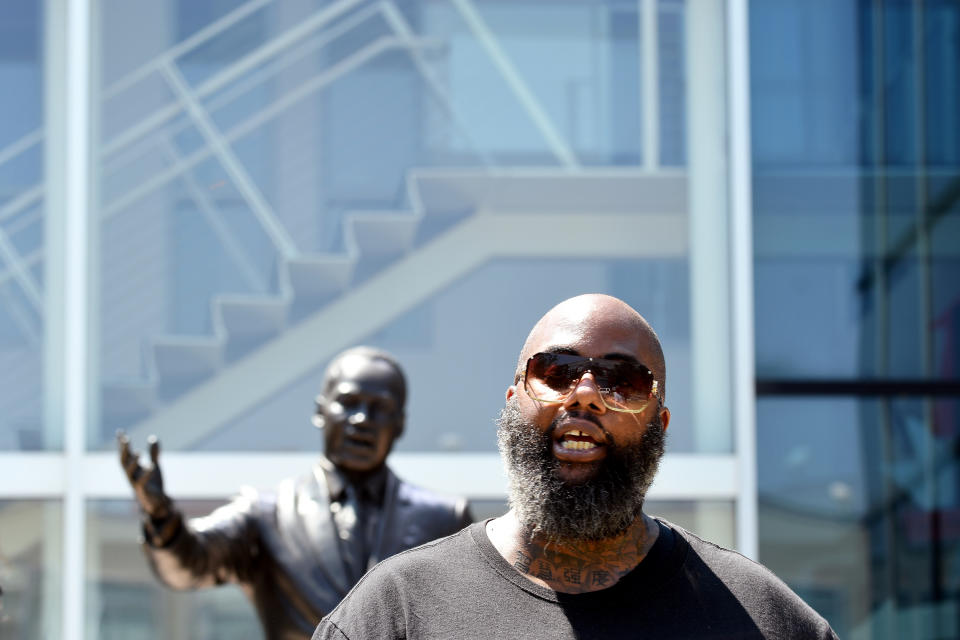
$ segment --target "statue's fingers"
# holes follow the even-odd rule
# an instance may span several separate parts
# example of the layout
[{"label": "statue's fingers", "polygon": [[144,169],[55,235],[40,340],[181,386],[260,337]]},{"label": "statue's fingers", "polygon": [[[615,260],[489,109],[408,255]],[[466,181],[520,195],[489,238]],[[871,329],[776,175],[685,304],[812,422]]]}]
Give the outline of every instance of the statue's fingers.
[{"label": "statue's fingers", "polygon": [[117,446],[121,461],[121,463],[125,468],[130,456],[130,446],[129,439],[125,433],[121,430],[117,430],[116,438]]},{"label": "statue's fingers", "polygon": [[131,451],[128,447],[127,452],[127,459],[123,465],[128,477],[131,481],[135,481],[142,473],[142,468],[139,462],[139,452]]},{"label": "statue's fingers", "polygon": [[158,460],[160,447],[158,438],[154,435],[151,434],[148,438],[149,450],[151,461],[154,468],[158,468]]},{"label": "statue's fingers", "polygon": [[132,483],[135,489],[143,489],[148,482],[152,474],[149,470],[144,469],[143,467],[139,467],[132,479]]}]

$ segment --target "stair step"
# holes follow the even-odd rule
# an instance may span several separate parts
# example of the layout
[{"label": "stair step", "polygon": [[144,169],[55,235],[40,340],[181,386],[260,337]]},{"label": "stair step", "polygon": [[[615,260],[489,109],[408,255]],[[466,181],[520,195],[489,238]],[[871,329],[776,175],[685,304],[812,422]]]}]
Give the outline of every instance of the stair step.
[{"label": "stair step", "polygon": [[177,336],[168,336],[155,339],[153,347],[155,363],[159,382],[158,391],[161,398],[167,400],[179,395],[191,387],[215,374],[223,366],[225,346],[221,339],[209,337]]},{"label": "stair step", "polygon": [[232,295],[215,297],[213,304],[214,318],[218,319],[226,334],[226,343],[224,353],[224,361],[231,362],[250,352],[280,333],[286,325],[290,306],[290,301],[274,296],[263,296],[253,295],[245,296]]},{"label": "stair step", "polygon": [[354,258],[335,256],[309,256],[290,260],[287,265],[291,288],[296,298],[329,298],[345,290],[348,286],[351,280],[355,263]]},{"label": "stair step", "polygon": [[230,340],[237,338],[242,339],[253,336],[275,335],[283,329],[289,305],[289,301],[273,296],[231,296],[215,296],[213,304],[215,317],[219,318]]},{"label": "stair step", "polygon": [[409,212],[397,211],[399,212],[352,212],[347,216],[346,230],[348,246],[354,246],[359,252],[361,257],[373,256],[394,258],[404,254],[413,248],[413,244],[419,219]]}]

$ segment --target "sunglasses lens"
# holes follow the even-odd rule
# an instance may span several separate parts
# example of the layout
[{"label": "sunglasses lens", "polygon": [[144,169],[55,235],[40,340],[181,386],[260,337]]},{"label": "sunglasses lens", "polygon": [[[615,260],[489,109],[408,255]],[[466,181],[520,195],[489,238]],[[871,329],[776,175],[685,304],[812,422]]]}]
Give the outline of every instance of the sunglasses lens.
[{"label": "sunglasses lens", "polygon": [[623,402],[628,403],[640,401],[645,402],[649,397],[652,386],[652,373],[642,365],[626,362],[613,362],[607,361],[608,365],[601,372],[602,381],[600,385],[609,390],[608,395],[618,398]]},{"label": "sunglasses lens", "polygon": [[531,391],[536,398],[549,401],[561,399],[566,396],[582,375],[583,371],[576,364],[583,359],[560,354],[538,353],[528,361],[526,379]]},{"label": "sunglasses lens", "polygon": [[653,385],[653,374],[643,365],[639,363],[598,358],[594,359],[566,354],[539,353],[528,359],[525,380],[528,393],[538,400],[549,402],[563,401],[588,371],[592,372],[600,391],[604,404],[611,409],[623,411],[639,411],[649,401]]}]

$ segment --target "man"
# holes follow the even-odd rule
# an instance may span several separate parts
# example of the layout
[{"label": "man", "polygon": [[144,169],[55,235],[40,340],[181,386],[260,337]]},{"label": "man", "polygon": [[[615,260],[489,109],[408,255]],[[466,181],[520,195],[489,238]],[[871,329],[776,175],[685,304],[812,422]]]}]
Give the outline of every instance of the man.
[{"label": "man", "polygon": [[764,567],[642,511],[643,501],[663,453],[670,412],[664,404],[665,362],[656,334],[641,316],[618,298],[588,294],[560,303],[540,320],[527,338],[499,422],[498,439],[510,482],[510,511],[505,515],[389,559],[371,571],[318,627],[313,639],[434,638],[806,638],[836,638],[828,624]]},{"label": "man", "polygon": [[172,589],[189,589],[231,582],[239,583],[254,604],[268,640],[306,639],[324,614],[331,610],[368,568],[386,556],[461,529],[472,521],[464,499],[447,499],[400,481],[384,463],[395,440],[403,432],[406,389],[403,373],[392,356],[361,346],[338,355],[326,371],[312,422],[324,432],[324,455],[309,475],[283,482],[273,492],[261,493],[245,488],[239,497],[209,515],[186,522],[163,488],[157,440],[150,437],[151,465],[142,465],[124,433],[118,433],[119,456],[143,513],[144,548],[155,574]]}]

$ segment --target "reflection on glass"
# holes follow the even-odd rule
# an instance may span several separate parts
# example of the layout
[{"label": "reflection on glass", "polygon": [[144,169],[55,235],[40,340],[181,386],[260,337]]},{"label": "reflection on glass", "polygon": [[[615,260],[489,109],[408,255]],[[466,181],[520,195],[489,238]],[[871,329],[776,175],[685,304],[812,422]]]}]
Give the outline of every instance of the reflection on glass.
[{"label": "reflection on glass", "polygon": [[5,640],[22,640],[57,637],[60,632],[61,608],[61,549],[62,511],[60,502],[24,500],[0,500],[0,586],[3,590],[0,612],[0,636]]},{"label": "reflection on glass", "polygon": [[44,294],[44,173],[43,32],[43,2],[0,2],[0,83],[4,96],[0,103],[0,450],[36,450],[58,448],[63,439],[58,425],[45,434],[43,426],[43,358],[45,301]]},{"label": "reflection on glass", "polygon": [[[133,501],[88,501],[88,530],[92,534],[87,562],[88,588],[87,596],[88,610],[100,612],[88,625],[93,629],[92,638],[135,640],[160,637],[190,640],[208,640],[262,637],[258,621],[250,604],[239,589],[231,585],[191,592],[175,592],[162,586],[151,573],[138,541],[140,533],[139,515]],[[179,500],[178,504],[188,517],[207,514],[222,502]]]},{"label": "reflection on glass", "polygon": [[[371,281],[407,258],[422,258],[426,244],[475,216],[484,192],[469,181],[501,169],[506,177],[554,168],[576,178],[578,166],[643,167],[651,179],[644,199],[660,204],[664,184],[676,184],[685,160],[684,3],[671,0],[656,3],[658,82],[643,82],[641,17],[636,3],[552,3],[546,12],[539,2],[414,3],[197,3],[181,0],[137,6],[106,0],[97,29],[102,38],[99,151],[97,155],[100,285],[100,422],[87,431],[89,448],[110,448],[115,428],[138,429],[198,389],[207,389],[227,370],[290,335],[293,327],[359,295]],[[490,301],[521,298],[517,282],[558,292],[537,313],[568,295],[597,290],[645,297],[638,309],[663,317],[657,330],[676,333],[675,379],[689,379],[688,292],[684,257],[634,263],[594,260],[587,269],[596,277],[576,279],[562,264],[493,282],[483,273],[452,285],[439,281],[413,310],[366,303],[382,331],[366,340],[396,351],[389,335],[405,334],[401,362],[413,369],[411,429],[401,449],[493,451],[492,420],[523,336],[502,317],[486,328],[487,310],[468,322],[446,308],[461,287]],[[321,361],[313,370],[247,407],[186,439],[160,432],[172,449],[299,449],[316,447],[316,437],[306,425]],[[467,424],[439,424],[446,407],[427,409],[428,389],[451,380],[441,353],[453,340],[444,333],[453,319],[472,333],[461,341],[484,346],[459,361],[481,384]],[[441,259],[408,279],[435,282],[447,265]],[[655,272],[672,283],[629,279],[638,271]],[[686,385],[676,384],[672,404],[684,407]],[[692,450],[692,440],[678,434],[675,449]],[[271,435],[252,425],[254,419],[278,427]],[[637,257],[656,249],[638,242]],[[272,361],[262,368],[281,370],[287,363]],[[250,394],[232,388],[232,403]],[[332,353],[350,345],[322,345]],[[487,355],[510,353],[495,364]]]},{"label": "reflection on glass", "polygon": [[960,410],[956,398],[874,399],[834,398],[781,399],[767,398],[758,403],[758,461],[760,496],[760,559],[827,618],[841,637],[932,639],[957,636],[960,631]]},{"label": "reflection on glass", "polygon": [[[395,451],[497,452],[494,419],[504,405],[505,391],[512,382],[518,355],[527,333],[541,315],[560,300],[585,292],[603,291],[622,298],[647,317],[659,334],[667,358],[668,380],[665,402],[673,411],[668,443],[670,453],[696,451],[690,408],[690,366],[689,291],[687,262],[683,258],[654,260],[502,259],[489,260],[484,266],[360,340],[393,353],[405,369],[409,383],[406,430],[395,446]],[[320,438],[308,421],[325,363],[276,394],[273,398],[206,434],[189,425],[192,447],[207,450],[320,450]],[[537,283],[536,287],[508,286],[515,282]]]},{"label": "reflection on glass", "polygon": [[735,548],[735,523],[734,504],[728,501],[710,500],[690,500],[680,501],[650,500],[645,502],[644,512],[650,515],[659,517],[683,528],[705,539],[724,547],[731,549]]}]

